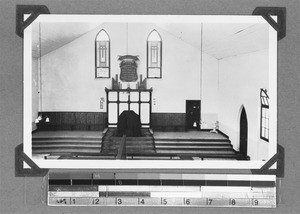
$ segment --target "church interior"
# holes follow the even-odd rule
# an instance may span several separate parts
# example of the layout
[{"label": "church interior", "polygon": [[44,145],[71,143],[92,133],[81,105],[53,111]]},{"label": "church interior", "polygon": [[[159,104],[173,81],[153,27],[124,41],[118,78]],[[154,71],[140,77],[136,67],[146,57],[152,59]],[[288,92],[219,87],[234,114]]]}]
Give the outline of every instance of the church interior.
[{"label": "church interior", "polygon": [[31,26],[32,39],[31,43],[32,71],[31,105],[32,157],[39,159],[81,159],[162,160],[267,160],[269,156],[269,81],[270,77],[269,66],[269,25],[265,23],[221,23],[109,22],[34,22]]}]

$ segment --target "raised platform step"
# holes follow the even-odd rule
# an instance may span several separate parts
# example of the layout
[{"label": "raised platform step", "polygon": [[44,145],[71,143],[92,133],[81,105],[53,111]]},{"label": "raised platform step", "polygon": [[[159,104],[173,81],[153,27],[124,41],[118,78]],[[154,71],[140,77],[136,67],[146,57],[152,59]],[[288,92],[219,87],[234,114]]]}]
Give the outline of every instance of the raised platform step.
[{"label": "raised platform step", "polygon": [[[234,154],[236,153],[232,150],[200,150],[202,151],[196,150],[188,150],[188,154],[189,153],[193,153],[198,155],[202,153],[205,154]],[[169,154],[173,153],[178,154],[182,153],[186,153],[187,151],[177,150],[160,149],[156,149],[156,153],[169,153]]]},{"label": "raised platform step", "polygon": [[176,144],[178,143],[170,144],[162,144],[158,143],[158,145],[156,142],[155,147],[158,148],[164,148],[162,147],[169,148],[174,148],[172,147],[177,148],[175,147],[180,148],[197,148],[197,147],[201,148],[210,147],[214,148],[221,147],[228,148],[232,148],[232,145],[230,144],[212,144],[208,143],[202,144],[182,144],[180,143]]},{"label": "raised platform step", "polygon": [[154,138],[157,139],[177,139],[181,140],[186,139],[190,140],[209,139],[218,139],[216,140],[223,139],[228,140],[228,137],[220,133],[212,133],[208,131],[206,131],[200,130],[202,131],[196,130],[193,131],[191,130],[187,131],[183,131],[171,132],[160,132],[158,131],[154,132]]},{"label": "raised platform step", "polygon": [[32,138],[32,142],[58,142],[62,141],[71,142],[80,142],[84,141],[97,142],[101,142],[102,140],[102,138],[96,137],[93,138],[91,137],[86,138],[82,137],[35,137],[37,138]]},{"label": "raised platform step", "polygon": [[213,139],[215,138],[210,139],[202,138],[154,138],[155,142],[161,142],[159,141],[164,142],[219,142],[230,143],[230,140],[228,139],[219,139],[217,138]]},{"label": "raised platform step", "polygon": [[228,141],[177,141],[179,140],[173,141],[161,141],[155,140],[155,145],[230,145],[232,144]]},{"label": "raised platform step", "polygon": [[[133,147],[134,148],[127,148],[126,151],[128,153],[146,153],[150,152],[151,153],[155,153],[155,151],[151,148],[147,148],[137,149]],[[104,154],[116,154],[118,153],[118,149],[103,149],[102,152]]]},{"label": "raised platform step", "polygon": [[102,136],[54,136],[56,135],[52,136],[37,136],[33,135],[32,137],[32,141],[41,140],[63,140],[67,139],[74,140],[100,140],[100,141],[102,140]]},{"label": "raised platform step", "polygon": [[[187,160],[194,160],[206,158],[217,159],[234,160],[238,159],[236,153],[232,147],[231,141],[223,135],[203,132],[193,132],[163,133],[155,133],[153,138],[149,132],[149,136],[137,137],[126,137],[126,145],[127,159],[144,160],[166,160],[170,159]],[[109,134],[104,136],[102,144],[102,154],[116,155],[122,138],[114,136],[114,132],[110,131]]]},{"label": "raised platform step", "polygon": [[127,153],[155,153],[155,151],[150,149],[129,149],[128,148]]},{"label": "raised platform step", "polygon": [[60,147],[58,148],[43,148],[33,149],[33,154],[43,154],[60,153],[75,153],[79,152],[90,153],[94,153],[99,152],[100,154],[100,149],[96,148],[64,148]]},{"label": "raised platform step", "polygon": [[[134,140],[127,140],[126,138],[126,144],[130,144],[131,142],[131,144],[146,143],[153,143],[153,141],[151,140],[138,140],[132,141]],[[107,139],[102,141],[104,142],[102,143],[117,143],[123,141],[121,140],[115,140]]]},{"label": "raised platform step", "polygon": [[[142,129],[142,136],[140,137],[126,137],[126,152],[149,153],[154,153],[155,151],[153,139],[153,137],[149,131],[149,129]],[[117,131],[118,130],[109,128],[103,138],[102,145],[102,150],[101,154],[105,155],[103,154],[117,155],[118,151],[119,148],[124,137],[120,137],[116,136]]]},{"label": "raised platform step", "polygon": [[[151,141],[154,139],[151,137],[126,137],[126,142],[129,141]],[[117,141],[121,141],[122,139],[122,137],[106,137],[105,136],[104,141],[110,139],[108,140]]]},{"label": "raised platform step", "polygon": [[195,154],[191,153],[156,153],[152,154],[148,153],[128,153],[127,155],[128,157],[132,156],[137,157],[170,157],[174,158],[175,157],[179,157],[182,159],[201,158],[212,158],[210,159],[217,158],[230,158],[235,159],[237,158],[237,154],[223,154],[205,153],[199,153]]},{"label": "raised platform step", "polygon": [[[127,148],[130,147],[140,147],[138,148],[145,147],[150,147],[154,148],[153,144],[147,143],[132,144],[128,143],[128,145],[126,142],[126,146]],[[103,148],[110,148],[115,147],[119,148],[120,144],[114,143],[110,143],[112,144],[103,144]]]},{"label": "raised platform step", "polygon": [[53,148],[57,147],[62,148],[100,148],[101,150],[102,145],[98,143],[99,144],[64,144],[66,143],[62,144],[55,143],[51,144],[45,144],[41,143],[43,144],[33,144],[32,147],[33,149],[40,148],[45,148],[45,149],[49,148]]},{"label": "raised platform step", "polygon": [[232,145],[156,145],[156,149],[173,149],[182,150],[199,149],[210,149],[214,150],[215,149],[232,149]]},{"label": "raised platform step", "polygon": [[74,131],[68,130],[55,130],[51,131],[36,131],[33,133],[32,134],[33,138],[38,137],[102,137],[103,135],[102,131],[91,131],[85,130],[79,131],[81,130],[72,130]]},{"label": "raised platform step", "polygon": [[101,139],[100,141],[90,140],[73,140],[67,139],[65,140],[40,140],[32,141],[32,145],[40,145],[44,144],[46,145],[65,144],[82,145],[90,144],[91,145],[96,145],[101,144]]},{"label": "raised platform step", "polygon": [[97,134],[93,136],[91,133],[83,133],[77,134],[79,133],[68,132],[64,137],[63,132],[41,132],[33,135],[32,142],[32,150],[33,154],[43,154],[64,153],[62,154],[82,152],[89,153],[100,153],[102,145],[101,142],[103,137]]},{"label": "raised platform step", "polygon": [[[148,148],[153,148],[153,146],[151,145],[144,145],[140,146],[132,145],[126,145],[126,149],[135,148],[141,149]],[[108,149],[117,149],[120,147],[117,145],[104,145],[103,148]]]}]

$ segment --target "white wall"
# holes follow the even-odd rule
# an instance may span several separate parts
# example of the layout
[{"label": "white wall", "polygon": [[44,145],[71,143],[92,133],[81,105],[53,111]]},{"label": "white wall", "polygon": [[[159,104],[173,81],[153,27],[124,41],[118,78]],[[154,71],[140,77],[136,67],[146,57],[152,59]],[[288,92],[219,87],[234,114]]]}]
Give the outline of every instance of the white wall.
[{"label": "white wall", "polygon": [[152,24],[117,24],[104,24],[60,48],[42,57],[42,111],[100,111],[99,107],[100,97],[106,97],[104,87],[111,88],[111,79],[95,79],[95,46],[94,48],[96,34],[103,28],[110,35],[111,49],[111,77],[115,77],[115,74],[120,74],[118,55],[139,55],[138,74],[146,78],[146,41],[150,32],[155,29],[159,32],[162,38],[163,51],[162,60],[162,79],[148,79],[148,88],[153,87],[153,97],[156,101],[156,105],[153,108],[153,112],[164,112],[185,113],[185,100],[190,99],[200,99],[200,51],[192,46],[178,39],[169,33]]},{"label": "white wall", "polygon": [[149,87],[153,87],[153,97],[156,101],[156,105],[153,106],[153,112],[162,112],[185,113],[186,100],[200,100],[200,50],[181,40],[164,30],[159,30],[162,40],[163,55],[162,58],[162,79],[148,79],[148,83]]},{"label": "white wall", "polygon": [[[95,79],[95,36],[102,27],[98,28],[86,34],[58,49],[43,56],[42,59],[42,111],[87,111],[85,112],[99,111],[100,105],[100,97],[106,97],[104,88],[109,86],[111,83],[111,79]],[[115,46],[122,46],[122,41],[116,40],[114,38],[115,33],[112,33],[110,28],[105,28],[110,34],[112,42],[112,53],[111,58],[113,59],[111,65],[112,75],[114,75],[116,68],[115,61],[116,57]],[[120,28],[123,26],[118,26],[115,28]]]},{"label": "white wall", "polygon": [[218,118],[220,122],[220,130],[228,135],[233,145],[234,149],[239,150],[239,117],[241,106],[243,105],[246,111],[248,122],[248,154],[251,158],[251,160],[259,160],[268,158],[268,143],[260,139],[260,89],[264,88],[268,89],[268,80],[269,82],[268,73],[268,50],[264,50],[260,51],[219,60],[219,95],[218,99],[219,103]]},{"label": "white wall", "polygon": [[203,59],[202,78],[201,85],[202,85],[201,89],[202,93],[201,95],[202,99],[201,104],[201,119],[202,123],[201,128],[204,129],[209,129],[213,128],[212,123],[215,123],[218,119],[218,86],[219,82],[218,71],[218,60],[204,53],[203,53],[202,57]]},{"label": "white wall", "polygon": [[39,92],[38,94],[39,88],[38,71],[39,68],[38,63],[38,59],[36,58],[32,58],[32,131],[33,131],[37,128],[35,123],[35,119],[38,117],[39,105]]}]

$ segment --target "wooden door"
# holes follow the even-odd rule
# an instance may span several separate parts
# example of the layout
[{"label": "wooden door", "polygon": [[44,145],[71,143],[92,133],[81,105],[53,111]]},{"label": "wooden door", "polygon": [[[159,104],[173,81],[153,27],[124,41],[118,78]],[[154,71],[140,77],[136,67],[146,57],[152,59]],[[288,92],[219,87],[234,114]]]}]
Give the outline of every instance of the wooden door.
[{"label": "wooden door", "polygon": [[200,100],[186,100],[186,129],[188,130],[195,129],[199,130],[200,128],[200,118],[201,108],[201,104]]},{"label": "wooden door", "polygon": [[247,117],[245,109],[243,108],[241,112],[240,119],[240,153],[246,156],[247,156],[247,151],[248,135],[248,130]]}]

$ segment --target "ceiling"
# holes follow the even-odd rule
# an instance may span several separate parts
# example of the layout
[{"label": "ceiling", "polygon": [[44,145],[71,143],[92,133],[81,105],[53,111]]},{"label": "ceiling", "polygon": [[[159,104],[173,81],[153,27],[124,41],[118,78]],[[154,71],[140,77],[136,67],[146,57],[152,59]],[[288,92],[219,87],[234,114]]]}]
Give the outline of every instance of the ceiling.
[{"label": "ceiling", "polygon": [[[42,23],[41,28],[38,23],[32,24],[32,31],[33,57],[37,57],[42,56],[55,50],[71,42],[86,33],[94,29],[100,25],[99,23]],[[39,44],[41,43],[42,48],[40,54]],[[39,35],[42,34],[40,42]]]},{"label": "ceiling", "polygon": [[[211,23],[202,25],[203,44],[202,51],[218,59],[220,59],[237,55],[268,49],[268,24],[262,24],[244,23],[240,24],[227,24]],[[100,23],[43,23],[40,31],[39,24],[32,24],[33,38],[33,57],[37,57],[51,52],[56,49],[65,45],[86,33],[96,28],[102,24]],[[201,50],[201,25],[196,23],[158,23],[157,26],[161,29],[175,37]],[[42,46],[41,54],[39,47],[40,42]],[[42,36],[41,41],[40,41],[39,36],[40,32]]]},{"label": "ceiling", "polygon": [[[268,49],[269,40],[268,33],[268,29],[269,29],[267,24],[262,24],[244,23],[240,24],[214,23],[208,24],[203,24],[202,29],[203,41],[203,45],[202,50],[209,55],[213,56],[217,59],[220,59],[237,55],[242,54],[253,52],[261,50]],[[201,50],[201,29],[201,25],[193,23],[189,24],[158,24],[159,27],[170,33],[180,39]]]}]

